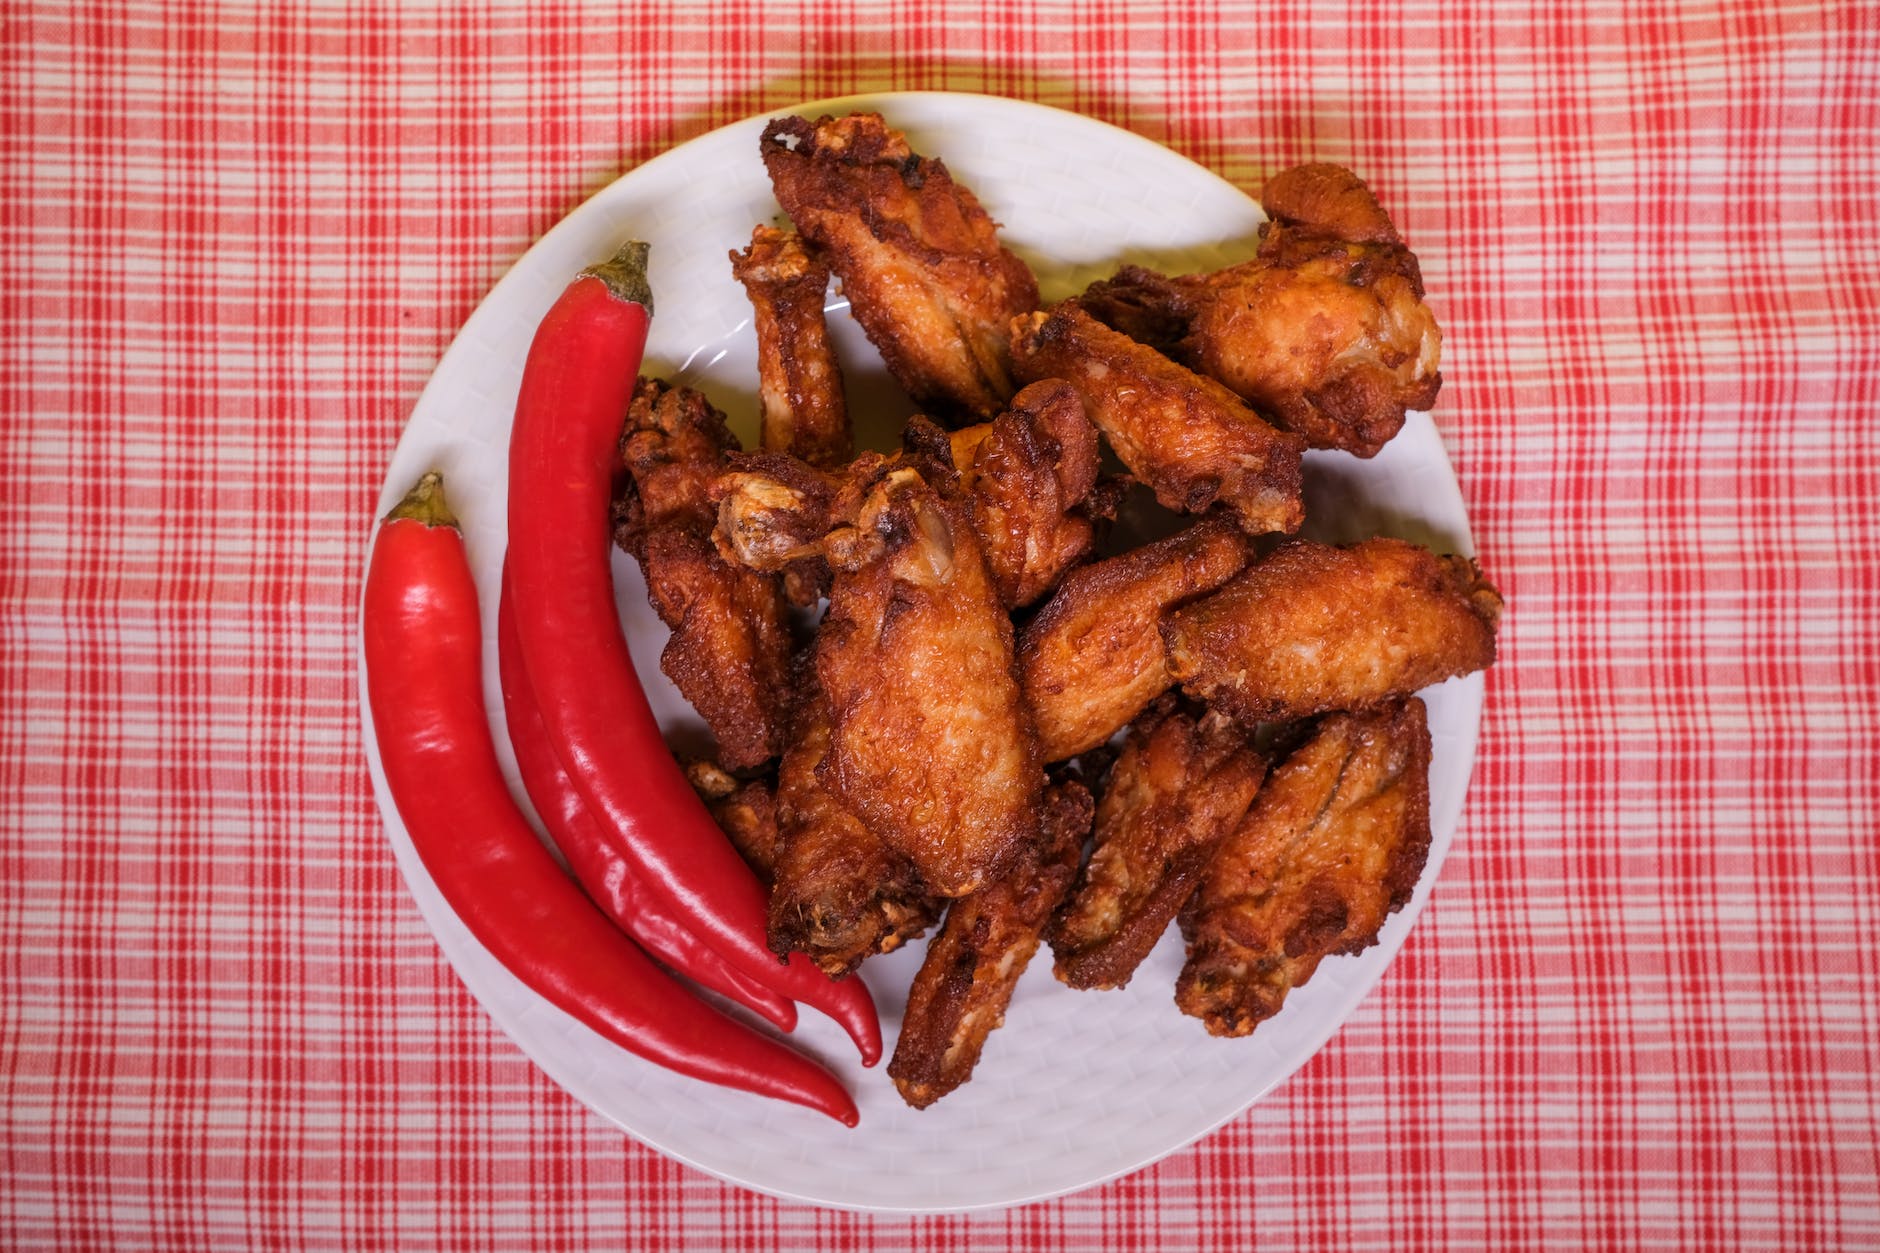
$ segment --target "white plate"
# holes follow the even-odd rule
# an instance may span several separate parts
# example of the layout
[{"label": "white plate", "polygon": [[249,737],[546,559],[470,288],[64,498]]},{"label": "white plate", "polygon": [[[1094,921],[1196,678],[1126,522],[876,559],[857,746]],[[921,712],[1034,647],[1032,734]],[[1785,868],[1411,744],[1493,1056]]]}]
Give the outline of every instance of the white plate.
[{"label": "white plate", "polygon": [[[805,1110],[677,1077],[616,1049],[531,992],[487,955],[436,893],[386,792],[369,713],[361,700],[371,772],[393,850],[419,906],[451,964],[501,1028],[564,1088],[644,1143],[720,1178],[777,1196],[860,1210],[934,1212],[1005,1206],[1070,1192],[1145,1166],[1232,1118],[1307,1060],[1355,1008],[1400,947],[1450,846],[1471,769],[1483,690],[1479,674],[1427,693],[1434,744],[1430,864],[1411,904],[1387,922],[1378,945],[1355,957],[1333,958],[1249,1039],[1216,1041],[1171,1002],[1181,945],[1172,932],[1122,992],[1071,992],[1052,979],[1048,950],[1030,967],[971,1082],[924,1112],[905,1107],[880,1067],[865,1071],[835,1025],[806,1009],[795,1040],[835,1068],[858,1098],[862,1124],[853,1131]],[[777,212],[757,151],[762,116],[709,133],[640,166],[582,205],[532,247],[469,319],[420,399],[389,467],[379,512],[389,508],[424,469],[441,469],[482,591],[486,638],[493,641],[498,571],[505,540],[505,448],[523,360],[536,324],[573,275],[630,237],[650,240],[656,309],[646,369],[705,387],[749,440],[755,420],[755,349],[744,292],[730,276],[726,255]],[[1206,170],[1147,140],[1078,115],[1002,99],[939,92],[821,101],[792,110],[809,115],[877,108],[925,154],[940,156],[1003,226],[1003,238],[1037,268],[1048,301],[1129,259],[1176,271],[1215,267],[1247,256],[1263,214],[1248,197]],[[1317,534],[1342,540],[1385,531],[1471,552],[1464,506],[1438,435],[1427,417],[1414,414],[1402,434],[1371,462],[1334,454],[1310,457],[1308,512]],[[618,558],[619,599],[637,664],[661,717],[676,731],[692,717],[656,666],[666,632],[647,605],[635,565]],[[864,404],[896,424],[908,412],[844,312],[834,314],[839,350]],[[919,947],[866,965],[891,1050]],[[501,724],[493,642],[485,647],[492,727],[514,777]]]}]

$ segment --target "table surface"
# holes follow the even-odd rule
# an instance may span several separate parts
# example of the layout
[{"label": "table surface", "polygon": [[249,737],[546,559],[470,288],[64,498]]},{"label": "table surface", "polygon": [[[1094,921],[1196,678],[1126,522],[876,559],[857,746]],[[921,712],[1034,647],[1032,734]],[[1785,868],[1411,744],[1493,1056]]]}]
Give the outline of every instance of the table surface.
[{"label": "table surface", "polygon": [[[1521,1244],[1837,1247],[1880,1243],[1880,849],[1874,808],[1880,765],[1880,24],[1857,6],[1409,3],[1387,19],[1347,5],[1022,6],[299,4],[13,6],[0,26],[0,352],[0,1246],[38,1247],[1208,1248]],[[1078,110],[1164,143],[1243,187],[1307,158],[1344,162],[1368,177],[1416,250],[1446,337],[1438,422],[1461,480],[1482,559],[1509,600],[1466,815],[1429,906],[1384,982],[1304,1070],[1217,1133],[1137,1174],[1066,1198],[1000,1213],[907,1220],[797,1207],[730,1187],[640,1147],[557,1089],[495,1029],[448,969],[394,867],[366,778],[353,671],[355,618],[372,506],[402,422],[457,327],[530,241],[622,171],[722,122],[824,96],[899,88],[993,92]]]}]

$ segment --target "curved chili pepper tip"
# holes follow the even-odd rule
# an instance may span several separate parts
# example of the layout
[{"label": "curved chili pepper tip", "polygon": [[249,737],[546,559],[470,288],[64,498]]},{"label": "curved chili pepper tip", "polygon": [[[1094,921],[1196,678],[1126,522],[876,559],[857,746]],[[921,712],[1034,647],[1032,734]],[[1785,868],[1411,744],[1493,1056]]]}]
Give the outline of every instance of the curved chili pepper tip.
[{"label": "curved chili pepper tip", "polygon": [[416,521],[428,527],[448,527],[452,529],[461,529],[458,521],[446,503],[441,474],[435,471],[425,473],[400,502],[383,517],[385,523],[404,520]]},{"label": "curved chili pepper tip", "polygon": [[649,244],[643,241],[631,240],[622,245],[612,257],[585,270],[582,274],[599,279],[618,300],[641,305],[650,317],[653,312],[653,299],[647,271]]}]

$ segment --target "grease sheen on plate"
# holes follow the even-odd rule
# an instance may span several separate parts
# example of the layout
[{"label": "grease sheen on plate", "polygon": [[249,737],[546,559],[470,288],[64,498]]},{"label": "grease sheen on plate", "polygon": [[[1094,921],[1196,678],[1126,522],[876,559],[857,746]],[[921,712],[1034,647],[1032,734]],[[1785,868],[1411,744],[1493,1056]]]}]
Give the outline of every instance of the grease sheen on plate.
[{"label": "grease sheen on plate", "polygon": [[[1362,955],[1327,959],[1278,1015],[1245,1040],[1216,1040],[1171,1001],[1182,948],[1172,929],[1123,991],[1075,993],[1052,979],[1048,950],[1027,971],[971,1082],[924,1112],[906,1107],[880,1069],[863,1070],[840,1029],[807,1009],[793,1041],[828,1062],[855,1093],[863,1122],[850,1131],[812,1113],[677,1077],[616,1049],[524,987],[474,941],[431,885],[387,796],[367,709],[365,742],[381,811],[400,868],[449,961],[498,1025],[561,1086],[645,1144],[722,1179],[781,1197],[855,1209],[931,1213],[1006,1206],[1074,1191],[1150,1164],[1232,1118],[1304,1063],[1355,1009],[1401,947],[1452,842],[1472,764],[1484,685],[1480,673],[1426,692],[1433,740],[1430,858],[1415,896]],[[909,93],[814,102],[748,119],[697,138],[634,169],[568,216],[530,249],[466,323],[419,400],[386,474],[381,513],[423,469],[439,468],[451,485],[483,601],[492,730],[506,754],[495,675],[494,620],[502,550],[508,430],[525,353],[540,317],[575,274],[632,236],[650,241],[657,310],[644,369],[704,388],[752,445],[757,371],[749,308],[726,257],[779,212],[758,155],[758,136],[770,116],[878,110],[923,153],[941,158],[1002,226],[1002,239],[1034,267],[1048,302],[1129,260],[1173,271],[1213,269],[1250,256],[1262,214],[1251,198],[1206,170],[1147,140],[1072,113],[997,98],[943,93]],[[1427,416],[1412,414],[1400,435],[1370,462],[1335,453],[1308,454],[1308,531],[1331,541],[1389,532],[1471,553],[1467,516],[1439,436]],[[694,717],[657,669],[666,630],[648,607],[635,565],[616,554],[618,593],[636,664],[661,721],[682,736]],[[890,1049],[922,943],[864,965]],[[890,395],[866,342],[841,313],[831,324],[858,403]]]}]

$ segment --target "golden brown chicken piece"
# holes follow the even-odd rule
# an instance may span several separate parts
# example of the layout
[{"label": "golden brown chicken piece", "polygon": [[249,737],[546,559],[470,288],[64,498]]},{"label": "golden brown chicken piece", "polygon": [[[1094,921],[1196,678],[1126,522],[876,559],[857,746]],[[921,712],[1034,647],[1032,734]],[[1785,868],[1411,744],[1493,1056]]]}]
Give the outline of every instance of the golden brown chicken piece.
[{"label": "golden brown chicken piece", "polygon": [[709,486],[724,467],[724,454],[739,447],[721,415],[701,393],[653,379],[641,379],[627,415],[620,449],[627,477],[615,505],[615,540],[640,562],[653,608],[673,632],[661,655],[661,668],[699,713],[717,741],[720,760],[732,771],[756,767],[780,752],[789,694],[789,660],[793,644],[783,598],[776,578],[723,561],[711,539],[716,516],[708,497]]},{"label": "golden brown chicken piece", "polygon": [[1078,391],[1087,414],[1131,473],[1153,490],[1159,503],[1178,512],[1201,513],[1217,503],[1228,509],[1248,532],[1295,531],[1302,521],[1301,460],[1304,444],[1297,436],[1271,428],[1233,392],[1095,320],[1073,301],[1048,313],[1035,313],[1013,320],[1013,369],[1022,381],[1062,377]]},{"label": "golden brown chicken piece", "polygon": [[812,606],[829,591],[831,573],[822,552],[822,542],[844,480],[839,473],[826,473],[787,453],[730,454],[723,471],[709,487],[717,524],[713,532],[714,545],[729,563],[780,576],[786,595],[792,604]]},{"label": "golden brown chicken piece", "polygon": [[1210,712],[1193,718],[1166,696],[1132,724],[1126,742],[1109,774],[1095,817],[1095,845],[1072,893],[1049,930],[1057,979],[1078,990],[1122,988],[1170,925],[1200,877],[1217,845],[1241,819],[1266,773],[1266,762],[1228,717]]},{"label": "golden brown chicken piece", "polygon": [[1172,614],[1163,626],[1171,673],[1189,694],[1248,723],[1305,717],[1406,696],[1430,684],[1487,667],[1493,661],[1501,598],[1473,560],[1458,556],[1443,557],[1398,538],[1375,538],[1346,548],[1291,540],[1219,591]]},{"label": "golden brown chicken piece", "polygon": [[773,784],[766,778],[740,780],[713,762],[696,760],[685,763],[686,776],[717,824],[762,882],[768,885],[773,878],[780,837]]},{"label": "golden brown chicken piece", "polygon": [[815,668],[831,710],[832,740],[821,775],[873,833],[912,861],[928,889],[939,896],[960,897],[999,877],[1018,852],[1035,839],[1043,774],[1031,722],[1015,677],[1012,628],[987,569],[968,507],[946,481],[951,471],[927,461],[921,469],[904,459],[880,459],[878,474],[861,473],[858,505],[825,537],[824,550],[835,572],[828,613],[817,636]]},{"label": "golden brown chicken piece", "polygon": [[1221,271],[1169,279],[1139,267],[1124,267],[1113,279],[1094,285],[1079,300],[1094,316],[1227,386],[1276,424],[1305,438],[1312,448],[1338,448],[1369,458],[1400,430],[1407,410],[1430,408],[1439,390],[1440,329],[1426,304],[1419,266],[1368,187],[1350,171],[1336,165],[1316,164],[1291,168],[1268,181],[1261,198],[1269,217],[1255,258]]},{"label": "golden brown chicken piece", "polygon": [[803,236],[838,275],[854,316],[894,376],[922,410],[951,422],[994,417],[1014,391],[1009,369],[1007,325],[1012,317],[1038,306],[1037,280],[1022,260],[999,243],[996,226],[970,191],[954,181],[943,162],[919,156],[878,114],[862,113],[810,122],[794,116],[775,119],[764,129],[760,148],[778,200]]},{"label": "golden brown chicken piece", "polygon": [[1218,517],[1204,519],[1169,537],[1069,572],[1051,599],[1020,633],[1017,647],[1021,686],[1035,721],[1044,761],[1063,761],[1104,743],[1172,684],[1159,626],[1170,609],[1218,588],[1244,569],[1250,554],[1249,540],[1233,523]]},{"label": "golden brown chicken piece", "polygon": [[1072,883],[1094,808],[1088,791],[1076,780],[1053,784],[1045,793],[1041,844],[1026,850],[1004,877],[952,903],[914,981],[888,1073],[908,1105],[923,1109],[970,1079],[990,1033],[1002,1025],[1016,985],[1036,951],[1045,926]]},{"label": "golden brown chicken piece", "polygon": [[830,278],[828,267],[809,253],[798,235],[759,225],[747,250],[730,253],[734,276],[743,284],[751,304],[758,347],[761,450],[791,454],[815,466],[834,469],[853,456],[853,434],[845,399],[842,375],[830,339],[823,306]]},{"label": "golden brown chicken piece", "polygon": [[979,536],[1001,598],[1008,608],[1026,607],[1046,595],[1064,573],[1087,557],[1098,542],[1100,527],[1112,518],[1123,494],[1120,483],[1099,483],[1099,441],[1073,388],[1059,380],[1028,385],[1014,397],[1009,408],[991,422],[972,426],[947,434],[919,416],[908,423],[904,442],[952,461],[970,501]]},{"label": "golden brown chicken piece", "polygon": [[810,671],[804,678],[790,744],[780,764],[776,802],[779,836],[768,918],[768,941],[776,953],[804,952],[831,977],[844,977],[870,956],[891,951],[925,931],[939,915],[938,903],[924,892],[910,862],[878,839],[834,796],[818,773],[831,741],[828,709]]},{"label": "golden brown chicken piece", "polygon": [[721,551],[766,569],[820,554],[834,571],[829,608],[815,640],[815,667],[830,710],[833,735],[819,775],[871,831],[913,862],[928,890],[945,897],[963,896],[991,878],[1036,834],[1036,806],[1043,780],[1034,733],[1015,676],[1012,627],[986,565],[970,508],[951,465],[913,450],[890,457],[865,452],[837,479],[803,467],[744,459],[741,470],[719,482]]},{"label": "golden brown chicken piece", "polygon": [[1279,1010],[1289,990],[1307,982],[1325,955],[1356,953],[1373,944],[1385,918],[1409,900],[1426,863],[1430,839],[1428,777],[1431,746],[1423,703],[1414,697],[1367,712],[1331,714],[1271,775],[1244,819],[1218,849],[1180,918],[1189,953],[1175,991],[1178,1006],[1218,1036],[1242,1036]]}]

